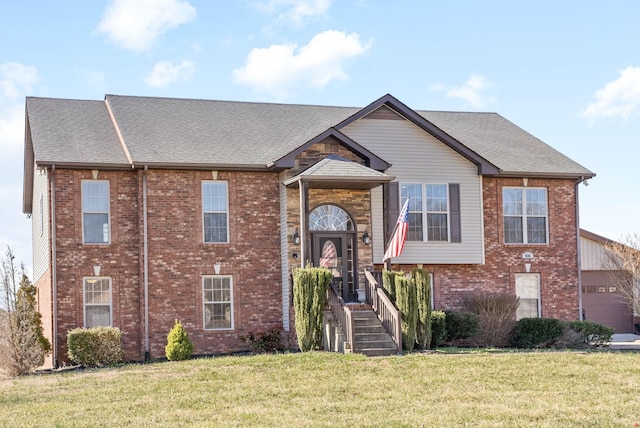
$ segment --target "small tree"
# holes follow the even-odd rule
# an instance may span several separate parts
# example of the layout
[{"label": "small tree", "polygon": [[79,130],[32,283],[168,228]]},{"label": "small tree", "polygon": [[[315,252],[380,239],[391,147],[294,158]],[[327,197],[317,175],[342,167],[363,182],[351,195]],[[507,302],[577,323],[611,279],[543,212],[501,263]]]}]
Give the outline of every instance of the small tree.
[{"label": "small tree", "polygon": [[0,307],[4,308],[3,313],[0,317],[0,363],[8,375],[25,375],[44,363],[44,359],[51,349],[50,343],[44,336],[42,327],[41,316],[37,310],[35,297],[37,289],[32,285],[25,272],[24,265],[21,264],[20,269],[15,268],[13,251],[8,247],[5,257],[0,262],[0,288],[2,292],[2,301]]},{"label": "small tree", "polygon": [[189,359],[193,351],[194,347],[192,342],[188,334],[184,329],[180,321],[179,322],[176,318],[174,326],[170,331],[167,337],[168,342],[165,348],[165,354],[168,360],[173,361],[177,361]]},{"label": "small tree", "polygon": [[299,268],[294,270],[294,283],[293,285],[294,291],[295,328],[300,350],[304,352],[317,349],[322,345],[322,329],[323,313],[327,302],[326,296],[329,285],[333,276],[330,270],[323,268],[314,268],[309,266],[305,268]]},{"label": "small tree", "polygon": [[622,299],[633,313],[640,314],[640,234],[629,234],[623,237],[620,242],[611,241],[605,244],[605,248],[607,256],[604,265],[607,270],[611,284],[616,287],[618,292]]}]

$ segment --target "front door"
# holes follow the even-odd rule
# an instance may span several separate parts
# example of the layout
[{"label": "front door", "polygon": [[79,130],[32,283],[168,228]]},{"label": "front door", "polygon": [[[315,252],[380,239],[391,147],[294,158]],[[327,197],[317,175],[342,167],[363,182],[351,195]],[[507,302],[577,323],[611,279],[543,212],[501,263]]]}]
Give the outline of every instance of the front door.
[{"label": "front door", "polygon": [[355,234],[351,233],[329,232],[312,232],[313,250],[313,258],[315,266],[324,267],[332,271],[333,276],[332,285],[338,295],[342,297],[345,302],[353,302],[357,301],[357,296],[356,292],[357,286],[354,273],[355,265],[355,250],[354,246]]}]

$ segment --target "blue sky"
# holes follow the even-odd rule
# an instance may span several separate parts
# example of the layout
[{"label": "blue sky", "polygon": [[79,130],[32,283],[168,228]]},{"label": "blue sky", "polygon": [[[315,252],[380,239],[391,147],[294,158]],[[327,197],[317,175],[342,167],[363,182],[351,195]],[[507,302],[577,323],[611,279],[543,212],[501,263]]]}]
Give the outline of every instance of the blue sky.
[{"label": "blue sky", "polygon": [[640,1],[486,1],[262,0],[92,0],[43,1],[5,2],[0,9],[0,251],[11,245],[18,259],[31,266],[30,222],[22,212],[22,185],[25,96],[102,100],[105,94],[137,95],[355,106],[364,106],[388,92],[415,109],[465,111],[495,111],[598,174],[587,187],[580,186],[581,227],[613,239],[639,231],[640,196],[630,174],[638,168],[640,129],[640,32],[637,25],[640,14]]}]

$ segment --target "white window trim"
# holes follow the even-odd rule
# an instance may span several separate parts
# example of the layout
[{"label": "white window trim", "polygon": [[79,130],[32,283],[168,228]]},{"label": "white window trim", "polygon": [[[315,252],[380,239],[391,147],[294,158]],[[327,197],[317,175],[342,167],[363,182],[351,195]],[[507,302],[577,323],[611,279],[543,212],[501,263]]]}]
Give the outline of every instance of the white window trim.
[{"label": "white window trim", "polygon": [[104,276],[91,276],[82,278],[83,302],[83,326],[87,327],[86,310],[87,306],[104,306],[104,303],[98,304],[86,304],[86,283],[91,280],[108,280],[109,284],[109,317],[110,321],[109,326],[113,326],[113,291],[112,278]]},{"label": "white window trim", "polygon": [[[203,330],[208,331],[227,331],[234,330],[234,292],[233,279],[232,275],[204,275],[202,278],[202,310]],[[205,304],[218,303],[226,303],[228,302],[208,301],[205,300],[205,285],[206,279],[210,278],[227,278],[229,281],[229,286],[230,298],[229,302],[230,306],[230,327],[220,328],[207,328],[206,325],[207,322],[206,317]]]},{"label": "white window trim", "polygon": [[[511,186],[504,186],[502,193],[503,241],[507,245],[549,245],[549,193],[547,187],[533,187]],[[526,190],[544,190],[545,192],[546,201],[545,208],[546,208],[544,216],[536,215],[527,216],[526,211],[527,200],[526,197]],[[519,189],[522,194],[522,216],[508,215],[504,215],[504,189]],[[507,217],[522,217],[523,238],[523,242],[506,242],[506,237],[504,231],[504,219]],[[527,218],[534,218],[545,217],[545,243],[532,243],[528,242],[527,227]]]},{"label": "white window trim", "polygon": [[[111,215],[110,210],[111,206],[110,189],[110,180],[81,180],[81,207],[82,235],[82,241],[84,245],[107,245],[111,244]],[[95,214],[105,213],[102,211],[84,211],[84,182],[102,182],[106,183],[107,187],[108,210],[106,212],[107,216],[108,232],[108,238],[107,242],[86,242],[85,237],[84,213]]]},{"label": "white window trim", "polygon": [[[534,273],[516,273],[515,276],[515,283],[514,285],[516,296],[520,297],[517,292],[517,278],[522,276],[537,277],[537,318],[541,318],[542,314],[541,299],[541,279],[540,274]],[[516,316],[517,320],[524,318]],[[517,310],[516,313],[517,316]]]},{"label": "white window trim", "polygon": [[[421,211],[413,211],[409,210],[409,213],[416,213],[420,212],[422,219],[422,239],[417,241],[409,241],[412,242],[423,242],[446,243],[451,242],[450,208],[451,202],[449,199],[449,183],[433,182],[427,182],[423,183],[413,182],[400,182],[400,189],[398,193],[399,199],[399,206],[403,207],[402,190],[402,185],[420,185],[422,202]],[[445,186],[445,189],[447,201],[447,208],[446,212],[447,220],[447,240],[428,240],[427,217],[429,213],[436,214],[446,213],[443,211],[427,211],[427,186]]]},{"label": "white window trim", "polygon": [[[214,245],[219,244],[228,244],[230,241],[230,229],[229,202],[229,190],[228,181],[224,180],[203,180],[201,183],[201,193],[202,215],[201,217],[202,221],[202,242],[206,244],[210,244]],[[222,213],[222,211],[205,211],[204,202],[204,189],[206,184],[211,184],[213,183],[224,184],[226,192],[226,210],[223,212],[226,216],[226,241],[222,242],[206,242],[205,223],[205,213]]]}]

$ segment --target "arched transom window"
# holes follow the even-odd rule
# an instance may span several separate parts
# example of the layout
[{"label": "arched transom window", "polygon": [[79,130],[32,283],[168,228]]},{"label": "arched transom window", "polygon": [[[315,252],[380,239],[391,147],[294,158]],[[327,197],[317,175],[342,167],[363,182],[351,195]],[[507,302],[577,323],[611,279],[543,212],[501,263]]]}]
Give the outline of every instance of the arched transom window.
[{"label": "arched transom window", "polygon": [[321,205],[312,211],[309,215],[309,229],[312,231],[349,231],[353,230],[353,223],[349,215],[340,207],[333,205]]}]

